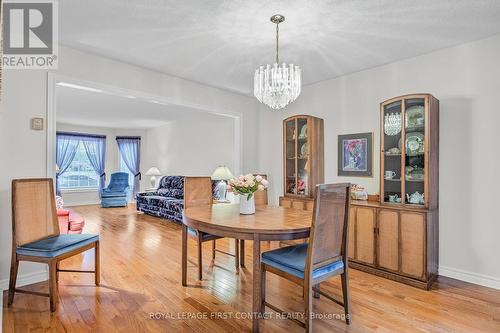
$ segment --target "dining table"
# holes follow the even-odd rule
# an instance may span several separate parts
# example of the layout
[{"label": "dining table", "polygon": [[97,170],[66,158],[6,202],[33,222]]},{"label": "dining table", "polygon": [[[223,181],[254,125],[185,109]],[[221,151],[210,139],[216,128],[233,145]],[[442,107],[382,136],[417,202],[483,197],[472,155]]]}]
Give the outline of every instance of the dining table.
[{"label": "dining table", "polygon": [[262,301],[261,260],[261,241],[279,241],[309,238],[313,212],[297,209],[264,205],[257,206],[254,214],[246,215],[240,214],[239,204],[214,204],[185,208],[183,213],[182,236],[182,286],[187,286],[187,254],[188,228],[222,237],[239,239],[241,246],[240,255],[244,266],[244,254],[245,240],[253,241],[252,281],[252,332],[259,332],[259,320],[263,313]]}]

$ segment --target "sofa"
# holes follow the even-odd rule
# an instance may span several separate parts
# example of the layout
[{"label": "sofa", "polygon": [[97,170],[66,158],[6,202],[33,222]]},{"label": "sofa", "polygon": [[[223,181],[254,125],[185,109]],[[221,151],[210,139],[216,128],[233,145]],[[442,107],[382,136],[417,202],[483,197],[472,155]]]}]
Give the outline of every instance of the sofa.
[{"label": "sofa", "polygon": [[157,190],[152,192],[145,192],[137,193],[136,198],[136,202],[137,210],[148,215],[162,218],[182,224],[182,214],[185,207],[208,204],[212,204],[212,186],[210,177],[163,176],[160,181]]},{"label": "sofa", "polygon": [[129,180],[129,174],[125,172],[116,172],[111,175],[110,181],[107,187],[101,190],[101,205],[103,208],[114,207],[123,207],[127,206],[128,202]]}]

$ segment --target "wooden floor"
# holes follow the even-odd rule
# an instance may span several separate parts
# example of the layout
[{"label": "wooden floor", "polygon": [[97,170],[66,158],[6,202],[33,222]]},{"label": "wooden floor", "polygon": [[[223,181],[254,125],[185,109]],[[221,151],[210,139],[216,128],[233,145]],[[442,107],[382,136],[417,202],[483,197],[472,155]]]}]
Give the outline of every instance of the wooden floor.
[{"label": "wooden floor", "polygon": [[[245,317],[251,309],[252,275],[248,268],[236,275],[232,258],[219,253],[212,263],[209,243],[205,244],[204,278],[202,282],[197,281],[195,264],[196,244],[190,240],[188,272],[188,288],[181,287],[181,227],[173,223],[136,213],[134,207],[105,209],[94,206],[80,206],[75,209],[87,219],[84,232],[101,234],[101,287],[94,287],[92,274],[62,273],[59,285],[60,301],[58,311],[51,315],[47,298],[17,293],[13,306],[7,307],[7,293],[3,294],[3,332],[232,332],[250,332],[252,323]],[[342,319],[315,320],[313,326],[315,332],[500,332],[500,291],[486,288],[446,278],[439,278],[432,291],[428,292],[351,269],[350,280],[353,324],[347,327]],[[302,311],[301,289],[289,282],[268,274],[268,299],[277,305],[298,312]],[[299,326],[288,320],[275,318],[261,322],[261,330],[265,332],[303,332]],[[93,269],[93,251],[64,261],[60,267]],[[323,298],[314,301],[315,313],[324,315],[344,313],[340,306]],[[339,279],[322,284],[322,288],[339,297]],[[218,241],[222,249],[233,251],[232,242]],[[47,291],[46,282],[28,287],[33,290]],[[251,266],[251,242],[247,242],[247,267]]]}]

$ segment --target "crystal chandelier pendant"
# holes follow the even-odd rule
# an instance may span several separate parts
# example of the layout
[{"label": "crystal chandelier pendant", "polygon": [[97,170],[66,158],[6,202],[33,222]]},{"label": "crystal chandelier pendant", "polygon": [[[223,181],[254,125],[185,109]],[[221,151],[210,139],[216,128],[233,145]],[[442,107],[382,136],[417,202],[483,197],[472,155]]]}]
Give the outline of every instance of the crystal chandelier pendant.
[{"label": "crystal chandelier pendant", "polygon": [[260,102],[267,105],[273,109],[281,109],[285,107],[289,104],[295,101],[301,92],[301,71],[300,67],[292,64],[279,63],[279,24],[285,20],[284,16],[280,15],[273,15],[270,21],[276,24],[276,62],[272,65],[261,66],[255,71],[254,80],[254,95]]}]

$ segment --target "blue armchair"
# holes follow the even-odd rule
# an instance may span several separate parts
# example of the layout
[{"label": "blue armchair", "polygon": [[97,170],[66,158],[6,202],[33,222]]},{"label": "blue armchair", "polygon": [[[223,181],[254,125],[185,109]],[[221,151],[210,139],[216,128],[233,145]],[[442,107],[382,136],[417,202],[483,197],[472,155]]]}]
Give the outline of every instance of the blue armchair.
[{"label": "blue armchair", "polygon": [[127,206],[128,202],[129,177],[128,173],[122,172],[112,173],[108,186],[101,191],[101,207],[105,208],[112,207],[123,207]]}]

